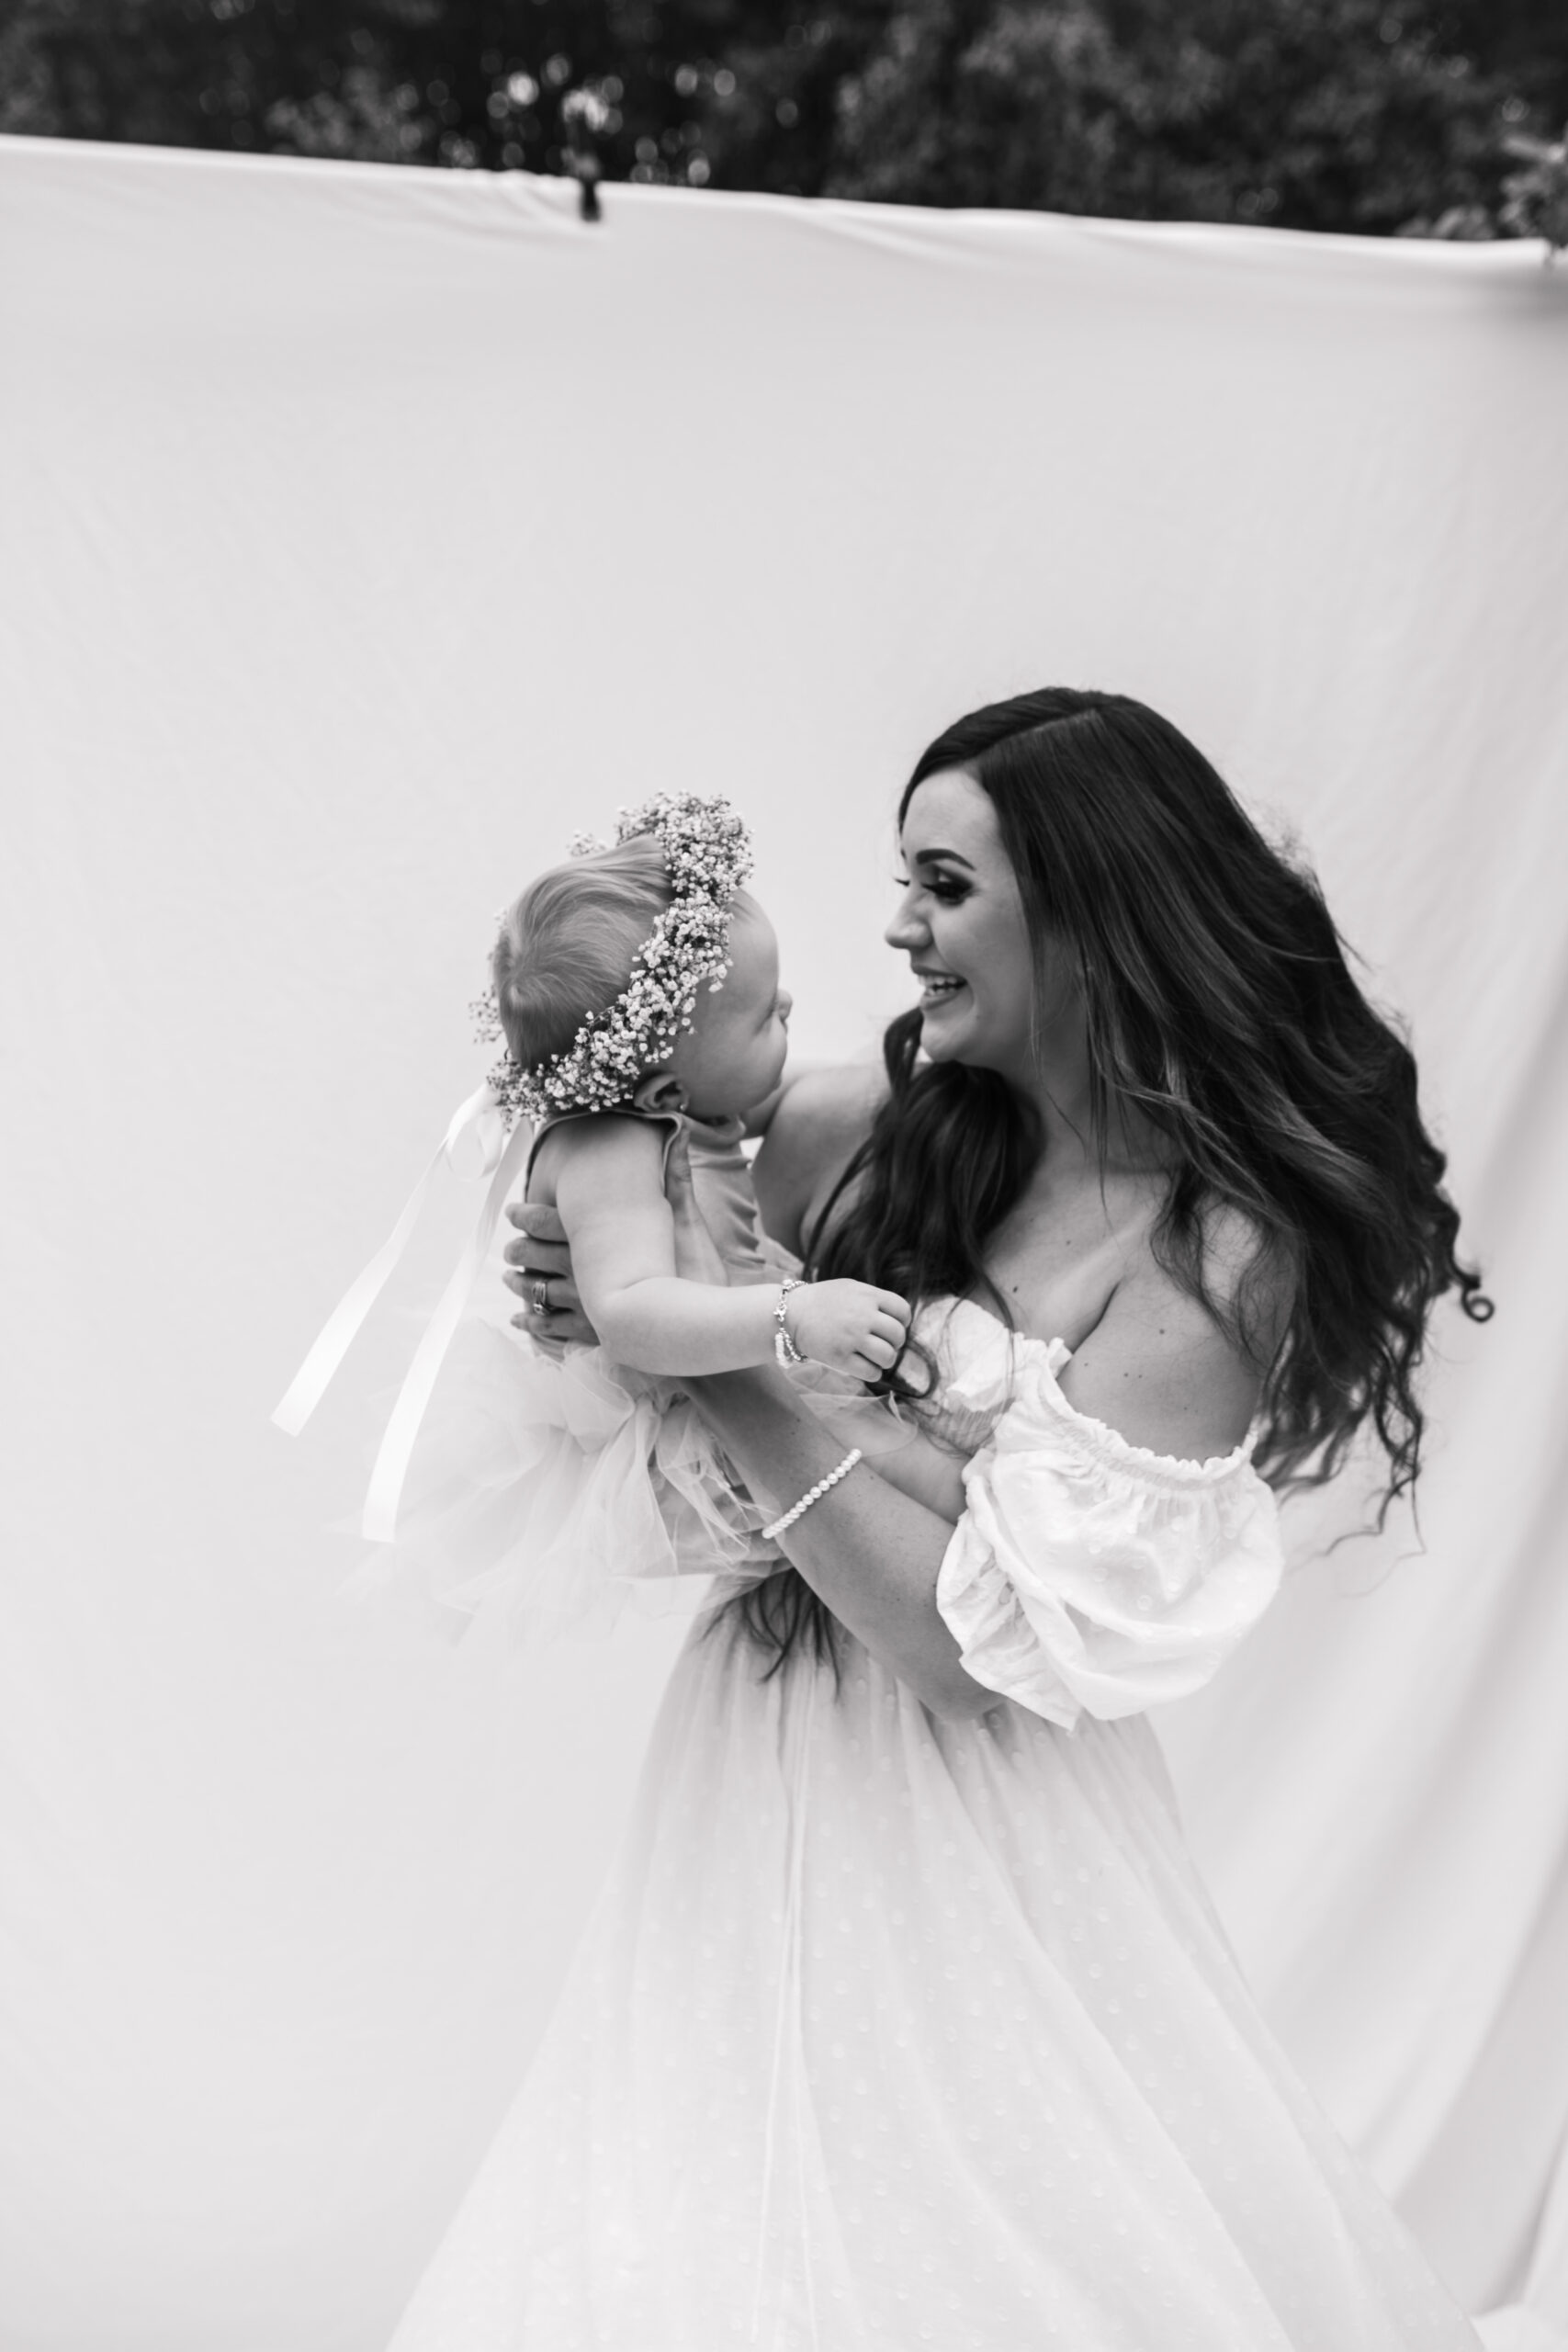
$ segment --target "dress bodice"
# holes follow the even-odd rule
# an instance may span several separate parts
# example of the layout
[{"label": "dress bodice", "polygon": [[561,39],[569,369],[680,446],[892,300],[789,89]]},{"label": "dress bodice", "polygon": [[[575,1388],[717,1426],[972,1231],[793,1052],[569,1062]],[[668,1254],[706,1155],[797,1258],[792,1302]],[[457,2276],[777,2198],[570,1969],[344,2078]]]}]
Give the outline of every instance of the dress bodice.
[{"label": "dress bodice", "polygon": [[613,1114],[566,1111],[538,1125],[528,1159],[527,1180],[531,1182],[537,1154],[546,1135],[569,1122],[604,1115],[636,1117],[664,1130],[664,1165],[679,1136],[685,1135],[695,1196],[716,1246],[728,1269],[745,1282],[756,1282],[766,1271],[750,1169],[741,1148],[745,1124],[739,1117],[710,1122],[674,1113],[644,1113],[630,1108]]},{"label": "dress bodice", "polygon": [[710,1123],[685,1117],[682,1122],[687,1138],[694,1187],[706,1226],[726,1265],[750,1281],[761,1278],[767,1271],[750,1165],[741,1148],[745,1125],[739,1117]]},{"label": "dress bodice", "polygon": [[989,1440],[1020,1380],[1043,1390],[1053,1401],[1057,1418],[1089,1434],[1106,1457],[1154,1473],[1195,1474],[1205,1483],[1248,1467],[1259,1428],[1256,1419],[1240,1443],[1229,1453],[1200,1463],[1138,1446],[1104,1423],[1073,1407],[1061,1389],[1058,1377],[1075,1352],[1061,1337],[1039,1339],[1010,1328],[975,1300],[941,1296],[921,1305],[910,1332],[934,1363],[936,1377],[930,1403],[921,1408],[926,1424],[962,1450],[973,1453]]}]

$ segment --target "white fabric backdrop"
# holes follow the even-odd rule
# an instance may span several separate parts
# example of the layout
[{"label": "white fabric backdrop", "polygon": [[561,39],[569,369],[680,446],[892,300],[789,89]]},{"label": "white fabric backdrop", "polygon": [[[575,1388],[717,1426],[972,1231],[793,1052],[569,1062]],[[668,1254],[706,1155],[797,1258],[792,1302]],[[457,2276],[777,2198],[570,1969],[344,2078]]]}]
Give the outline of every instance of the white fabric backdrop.
[{"label": "white fabric backdrop", "polygon": [[[976,702],[1047,681],[1118,686],[1169,712],[1256,804],[1301,831],[1380,989],[1410,1012],[1459,1196],[1501,1311],[1485,1332],[1447,1322],[1420,1558],[1407,1524],[1305,1567],[1251,1649],[1168,1731],[1201,1852],[1267,2007],[1473,2309],[1512,2302],[1567,2329],[1568,1579],[1564,1577],[1564,1021],[1568,281],[1531,247],[1435,247],[610,189],[597,231],[551,183],[0,141],[4,580],[6,1480],[0,2342],[12,2352],[374,2352],[515,2080],[621,1812],[673,1634],[657,1623],[517,1669],[343,1607],[344,1452],[408,1336],[394,1306],[370,1334],[367,1371],[292,1449],[265,1417],[315,1324],[385,1226],[476,1064],[467,1027],[493,908],[578,825],[661,783],[729,790],[754,818],[807,1055],[864,1053],[903,989],[882,946],[896,789],[926,737]],[[449,1201],[398,1295],[406,1307],[455,1245],[467,1204]],[[1339,1497],[1301,1516],[1303,1555],[1352,1510]]]}]

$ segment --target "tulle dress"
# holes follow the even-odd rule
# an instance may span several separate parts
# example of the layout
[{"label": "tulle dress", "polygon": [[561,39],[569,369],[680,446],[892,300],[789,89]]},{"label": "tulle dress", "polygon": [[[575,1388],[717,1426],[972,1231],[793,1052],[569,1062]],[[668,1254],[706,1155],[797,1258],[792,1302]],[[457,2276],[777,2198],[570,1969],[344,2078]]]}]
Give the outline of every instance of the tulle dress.
[{"label": "tulle dress", "polygon": [[[679,1383],[615,1366],[597,1347],[546,1354],[512,1326],[518,1302],[502,1284],[499,1255],[472,1294],[442,1367],[412,1459],[394,1539],[366,1557],[355,1581],[364,1592],[396,1592],[444,1615],[455,1632],[477,1616],[497,1621],[521,1644],[604,1632],[630,1600],[653,1611],[699,1608],[715,1572],[772,1573],[782,1556],[760,1533],[766,1514],[752,1504]],[[708,1123],[669,1114],[646,1114],[663,1136],[665,1164],[678,1138],[686,1141],[694,1195],[732,1283],[759,1283],[800,1271],[795,1261],[761,1241],[739,1119]],[[906,1437],[885,1407],[868,1405],[853,1384],[803,1368],[798,1383],[818,1413],[873,1454]],[[539,1126],[525,1161],[525,1192],[546,1133],[585,1114],[568,1113]]]},{"label": "tulle dress", "polygon": [[[1260,2020],[1189,1857],[1145,1708],[1200,1685],[1268,1604],[1281,1570],[1274,1507],[1244,1447],[1201,1464],[1151,1455],[1070,1408],[1056,1381],[1067,1350],[1012,1336],[973,1303],[927,1307],[921,1332],[940,1365],[940,1421],[967,1449],[967,1508],[941,1568],[938,1604],[997,1706],[977,1720],[939,1720],[854,1640],[843,1636],[840,1674],[798,1654],[773,1677],[721,1605],[693,1624],[663,1702],[630,1825],[547,2037],[504,2124],[397,2332],[391,2352],[1021,2352],[1047,2345],[1097,2352],[1472,2352],[1478,2338],[1314,2105]],[[716,1604],[768,1565],[758,1561],[715,1588]]]}]

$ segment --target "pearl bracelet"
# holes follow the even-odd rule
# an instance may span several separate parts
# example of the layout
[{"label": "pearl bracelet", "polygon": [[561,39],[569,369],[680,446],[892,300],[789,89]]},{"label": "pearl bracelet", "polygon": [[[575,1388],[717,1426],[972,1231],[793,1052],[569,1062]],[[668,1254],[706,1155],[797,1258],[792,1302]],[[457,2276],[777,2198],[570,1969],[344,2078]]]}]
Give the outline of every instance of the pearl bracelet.
[{"label": "pearl bracelet", "polygon": [[763,1540],[774,1540],[803,1516],[806,1511],[842,1479],[863,1458],[862,1448],[856,1447],[852,1449],[840,1464],[808,1490],[793,1507],[771,1525],[761,1531]]}]

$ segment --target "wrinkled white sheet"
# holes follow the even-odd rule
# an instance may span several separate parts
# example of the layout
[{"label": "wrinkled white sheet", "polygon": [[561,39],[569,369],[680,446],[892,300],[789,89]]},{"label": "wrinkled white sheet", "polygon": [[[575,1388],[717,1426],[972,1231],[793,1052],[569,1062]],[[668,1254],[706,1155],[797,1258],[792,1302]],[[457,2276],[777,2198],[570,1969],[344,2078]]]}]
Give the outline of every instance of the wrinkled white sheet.
[{"label": "wrinkled white sheet", "polygon": [[[880,932],[897,786],[927,736],[974,702],[1047,681],[1117,685],[1167,709],[1252,799],[1302,832],[1381,991],[1408,1012],[1498,1319],[1483,1332],[1445,1321],[1420,1557],[1405,1520],[1305,1568],[1212,1691],[1161,1721],[1213,1883],[1273,2021],[1472,2310],[1517,2306],[1491,2339],[1517,2352],[1568,2328],[1565,1505],[1565,989],[1568,277],[1527,247],[1435,247],[610,189],[598,230],[550,183],[0,141],[0,626],[6,1054],[5,1562],[0,2340],[22,2352],[374,2352],[510,2095],[625,1803],[673,1632],[654,1623],[513,1670],[337,1601],[367,1390],[402,1361],[406,1307],[457,1244],[462,1204],[422,1248],[345,1390],[292,1450],[265,1416],[321,1315],[368,1250],[477,1069],[467,1025],[494,907],[578,825],[663,782],[728,790],[754,818],[807,1055],[863,1053],[902,991]],[[1303,1556],[1356,1513],[1341,1496],[1298,1515]]]}]

